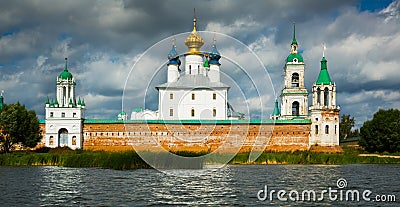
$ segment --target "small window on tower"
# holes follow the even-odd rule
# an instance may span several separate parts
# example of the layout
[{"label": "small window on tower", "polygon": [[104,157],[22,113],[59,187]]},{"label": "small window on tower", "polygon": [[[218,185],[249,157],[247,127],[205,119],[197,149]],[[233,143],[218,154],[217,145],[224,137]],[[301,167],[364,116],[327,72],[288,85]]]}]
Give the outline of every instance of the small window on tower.
[{"label": "small window on tower", "polygon": [[174,112],[172,108],[170,110],[170,116],[173,116],[174,114]]},{"label": "small window on tower", "polygon": [[299,87],[299,74],[297,73],[293,73],[292,76],[292,87]]},{"label": "small window on tower", "polygon": [[170,99],[172,100],[174,97],[173,93],[170,93]]},{"label": "small window on tower", "polygon": [[217,93],[213,93],[213,100],[216,100],[217,95],[215,94]]},{"label": "small window on tower", "polygon": [[329,126],[327,124],[325,127],[325,134],[329,134]]},{"label": "small window on tower", "polygon": [[73,113],[73,117],[75,118],[77,114],[75,113]]},{"label": "small window on tower", "polygon": [[61,115],[61,117],[65,117],[65,112],[62,112]]},{"label": "small window on tower", "polygon": [[193,101],[194,99],[195,101],[195,94],[193,92],[191,96]]},{"label": "small window on tower", "polygon": [[191,109],[191,116],[194,117],[195,115],[195,110],[193,109]]},{"label": "small window on tower", "polygon": [[215,107],[213,110],[213,117],[216,117],[216,112],[217,114]]},{"label": "small window on tower", "polygon": [[316,134],[320,133],[318,131],[318,125],[315,125],[315,134]]},{"label": "small window on tower", "polygon": [[54,112],[50,112],[50,117],[54,117]]}]

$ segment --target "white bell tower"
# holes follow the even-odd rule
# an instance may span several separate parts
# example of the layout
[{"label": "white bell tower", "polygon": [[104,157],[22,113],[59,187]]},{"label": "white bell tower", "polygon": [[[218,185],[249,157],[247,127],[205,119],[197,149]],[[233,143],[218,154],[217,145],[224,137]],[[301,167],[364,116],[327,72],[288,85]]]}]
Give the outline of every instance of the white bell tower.
[{"label": "white bell tower", "polygon": [[284,83],[284,88],[281,94],[281,119],[307,118],[308,114],[308,93],[305,87],[304,82],[304,74],[305,66],[303,58],[298,51],[298,44],[295,35],[295,23],[294,28],[293,39],[291,45],[291,50],[289,55],[286,59],[284,70],[285,74]]},{"label": "white bell tower", "polygon": [[55,100],[47,98],[45,106],[46,116],[46,126],[45,145],[48,147],[62,147],[66,146],[72,149],[83,148],[83,121],[85,117],[85,104],[84,99],[79,98],[76,102],[75,93],[75,89],[76,83],[74,78],[68,70],[67,58],[65,58],[65,67],[62,73],[56,78],[57,90],[56,98]]},{"label": "white bell tower", "polygon": [[340,107],[336,103],[336,84],[332,82],[327,69],[327,61],[324,54],[321,61],[321,67],[319,75],[317,81],[313,84],[312,89],[312,106],[310,107],[312,124],[311,129],[310,145],[333,146],[339,145],[339,117]]}]

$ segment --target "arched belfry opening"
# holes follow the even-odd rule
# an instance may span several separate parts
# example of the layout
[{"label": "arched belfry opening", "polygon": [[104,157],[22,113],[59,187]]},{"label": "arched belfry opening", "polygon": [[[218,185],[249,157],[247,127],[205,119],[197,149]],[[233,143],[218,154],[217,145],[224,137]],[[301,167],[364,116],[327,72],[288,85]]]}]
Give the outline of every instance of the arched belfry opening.
[{"label": "arched belfry opening", "polygon": [[292,87],[299,87],[299,74],[298,73],[294,73],[293,72],[291,81],[292,83]]},{"label": "arched belfry opening", "polygon": [[328,106],[329,104],[329,89],[326,87],[324,90],[324,106]]}]

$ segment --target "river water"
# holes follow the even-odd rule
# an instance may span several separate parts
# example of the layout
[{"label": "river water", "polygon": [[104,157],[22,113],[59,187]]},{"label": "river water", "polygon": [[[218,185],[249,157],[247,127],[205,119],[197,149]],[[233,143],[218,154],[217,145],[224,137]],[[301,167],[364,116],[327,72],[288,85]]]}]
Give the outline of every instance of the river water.
[{"label": "river water", "polygon": [[[211,171],[205,170],[166,170],[167,173],[152,169],[144,169],[123,171],[93,168],[33,167],[0,167],[0,206],[168,206],[303,206],[400,206],[400,165],[341,165],[337,166],[309,165],[229,165],[217,170]],[[350,194],[356,191],[360,194],[357,202],[357,194]],[[306,193],[312,191],[316,192],[315,196]],[[278,199],[277,191],[282,191]],[[351,192],[346,199],[347,191]],[[329,188],[332,194],[329,197]]]}]

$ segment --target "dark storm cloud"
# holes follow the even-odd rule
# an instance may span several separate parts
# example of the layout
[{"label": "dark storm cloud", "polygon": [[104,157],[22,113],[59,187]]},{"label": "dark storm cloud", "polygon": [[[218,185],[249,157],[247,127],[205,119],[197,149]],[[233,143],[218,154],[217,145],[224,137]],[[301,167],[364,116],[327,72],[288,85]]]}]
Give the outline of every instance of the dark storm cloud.
[{"label": "dark storm cloud", "polygon": [[[360,110],[373,112],[378,106],[393,107],[400,102],[400,98],[388,101],[384,106],[375,95],[366,106],[362,101],[351,100],[346,97],[370,96],[374,94],[389,95],[391,90],[398,90],[399,82],[397,76],[399,61],[397,57],[400,45],[398,13],[400,7],[399,3],[391,5],[380,12],[362,5],[357,0],[303,1],[224,1],[220,0],[198,1],[180,1],[176,0],[156,1],[52,1],[48,0],[22,1],[0,1],[0,87],[6,90],[6,102],[20,101],[36,111],[41,116],[44,112],[43,104],[46,97],[55,97],[55,79],[64,67],[63,57],[69,56],[69,67],[77,81],[77,95],[87,97],[88,116],[102,118],[113,117],[120,109],[120,98],[126,77],[132,64],[138,56],[155,43],[171,35],[190,31],[192,27],[193,8],[196,8],[199,30],[208,30],[228,34],[249,45],[259,55],[269,72],[278,94],[282,87],[283,62],[289,51],[289,46],[292,36],[292,22],[296,21],[297,29],[297,39],[306,62],[306,85],[309,89],[318,76],[321,53],[321,45],[324,41],[328,47],[327,55],[330,74],[337,85],[343,113],[352,113],[363,121],[367,118]],[[157,97],[151,97],[147,105],[152,107],[157,106]],[[140,106],[141,99],[134,96],[132,106]],[[135,75],[143,75],[152,70],[144,67]],[[232,78],[240,80],[240,75],[232,74]],[[144,94],[140,90],[135,94]]]}]

